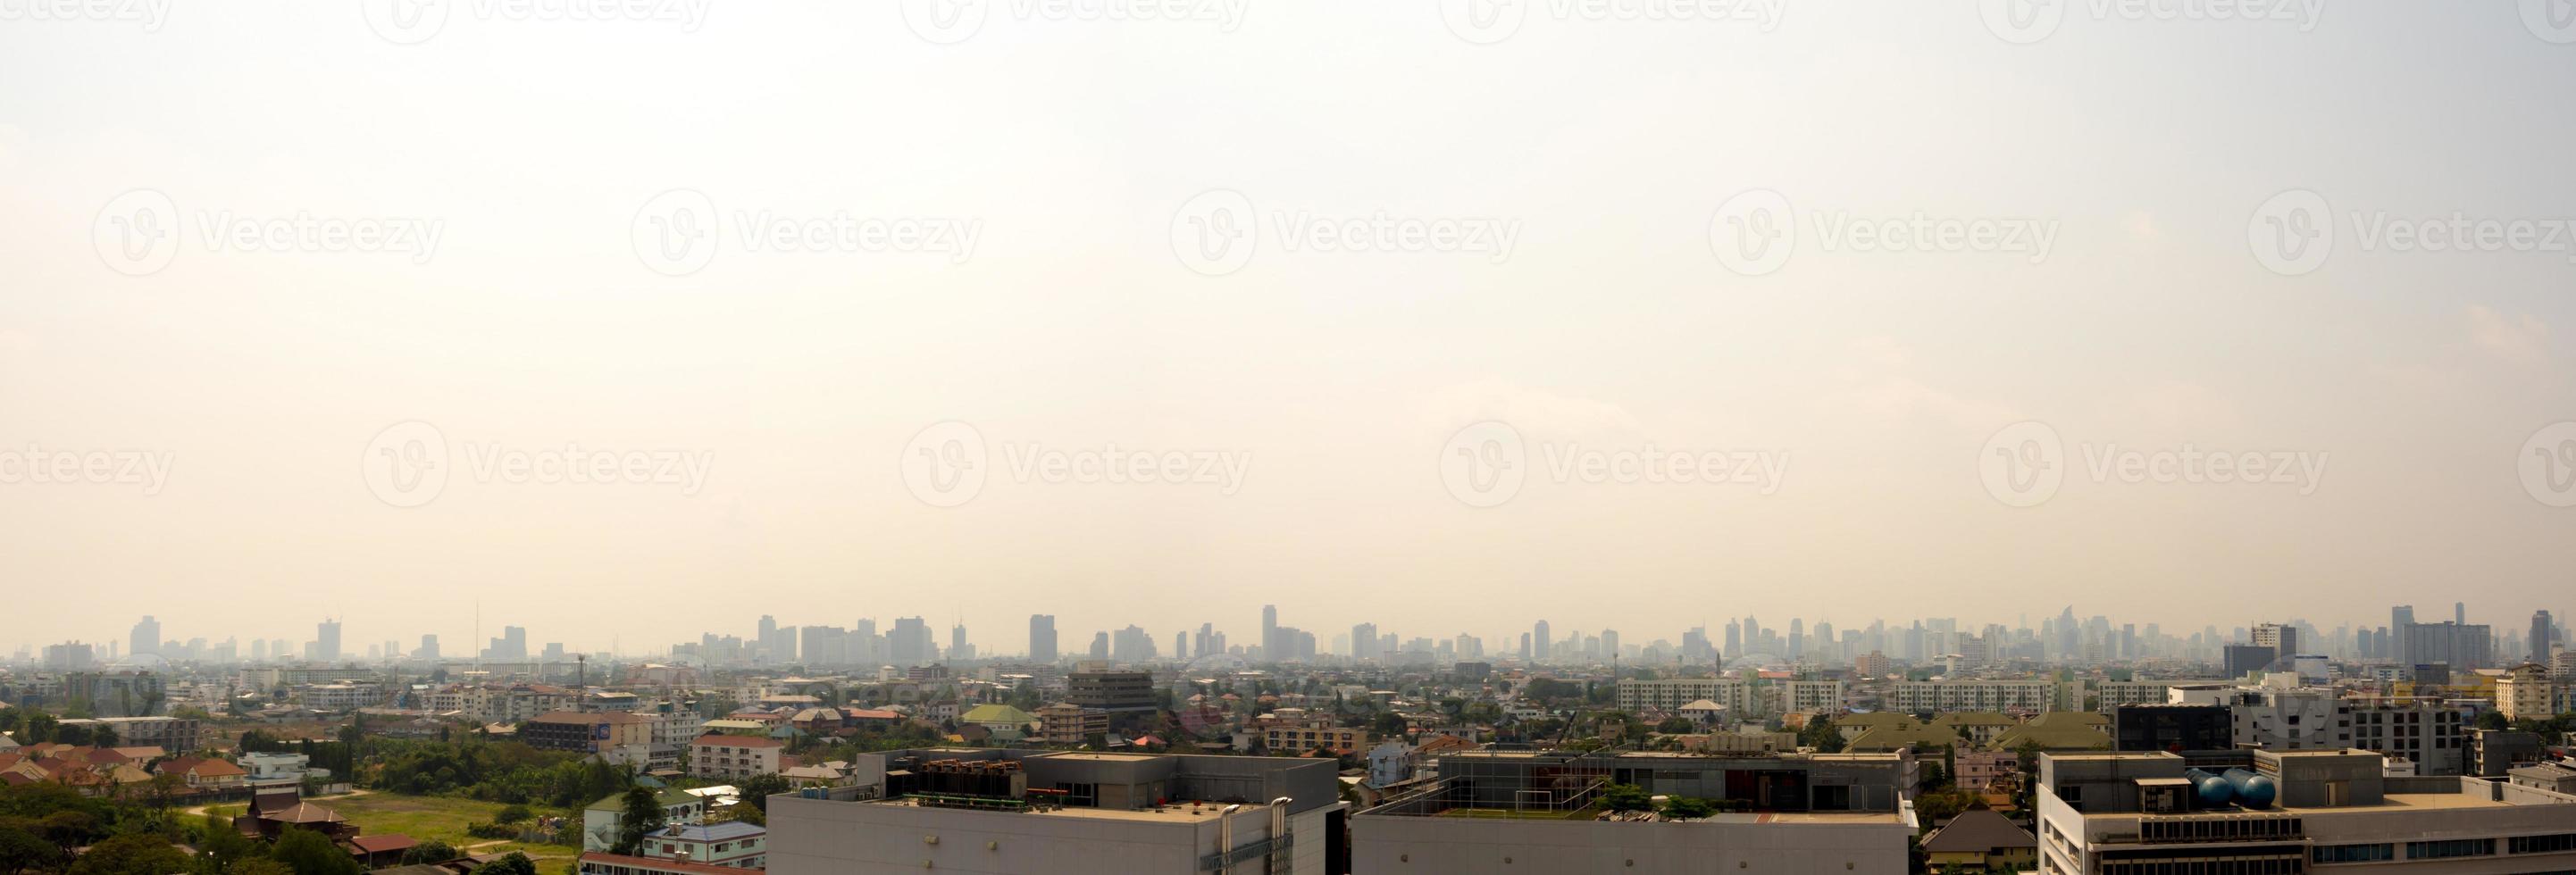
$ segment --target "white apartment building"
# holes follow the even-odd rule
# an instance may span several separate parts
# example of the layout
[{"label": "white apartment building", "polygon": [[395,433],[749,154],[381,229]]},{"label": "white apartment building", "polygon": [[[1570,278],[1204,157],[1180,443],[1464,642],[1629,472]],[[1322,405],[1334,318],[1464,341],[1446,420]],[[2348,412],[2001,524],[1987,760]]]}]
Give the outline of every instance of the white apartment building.
[{"label": "white apartment building", "polygon": [[1958,680],[1954,681],[1899,681],[1890,694],[1888,704],[1892,710],[1909,713],[1942,713],[1962,711],[2048,711],[2053,701],[2053,682],[2046,680]]},{"label": "white apartment building", "polygon": [[1701,698],[1726,706],[1732,714],[1758,713],[1760,708],[1750,686],[1744,680],[1721,678],[1678,678],[1674,679],[1623,679],[1618,682],[1616,697],[1621,709],[1633,712],[1650,708],[1670,712]]},{"label": "white apartment building", "polygon": [[712,734],[700,736],[689,743],[689,773],[698,777],[738,781],[765,774],[779,773],[783,742],[777,739],[759,736]]},{"label": "white apartment building", "polygon": [[2287,686],[2296,676],[2285,673],[2274,673],[2262,687],[2238,688],[2225,696],[2233,720],[2232,741],[2239,747],[2256,747],[2273,751],[2332,750],[2355,747],[2352,705],[2330,689]]},{"label": "white apartment building", "polygon": [[2161,704],[2171,703],[2171,692],[2176,686],[2215,683],[2215,681],[2133,680],[2129,681],[2101,681],[2093,685],[2092,695],[2098,698],[2098,709],[2106,713],[2113,708],[2126,705]]},{"label": "white apartment building", "polygon": [[1837,712],[1843,708],[1846,700],[1845,682],[1838,680],[1792,680],[1783,685],[1782,697],[1784,710],[1788,712]]},{"label": "white apartment building", "polygon": [[2411,763],[2416,775],[2445,776],[2465,774],[2467,727],[2460,710],[2432,701],[2404,704],[2363,700],[2346,700],[2352,724],[2351,747],[2403,758]]},{"label": "white apartment building", "polygon": [[306,708],[327,712],[346,712],[382,704],[387,699],[382,687],[375,683],[341,683],[308,685],[297,689],[297,698]]}]

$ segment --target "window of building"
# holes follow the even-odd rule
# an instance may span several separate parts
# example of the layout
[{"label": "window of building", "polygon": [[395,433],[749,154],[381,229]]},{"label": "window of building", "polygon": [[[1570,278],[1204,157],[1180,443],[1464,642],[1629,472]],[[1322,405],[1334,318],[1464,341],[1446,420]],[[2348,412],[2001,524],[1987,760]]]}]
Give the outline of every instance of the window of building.
[{"label": "window of building", "polygon": [[2490,838],[2407,842],[2407,859],[2437,859],[2492,855],[2495,851],[2495,841]]},{"label": "window of building", "polygon": [[2394,859],[2394,847],[2392,843],[2322,846],[2312,848],[2312,862],[2322,864],[2388,861]]}]

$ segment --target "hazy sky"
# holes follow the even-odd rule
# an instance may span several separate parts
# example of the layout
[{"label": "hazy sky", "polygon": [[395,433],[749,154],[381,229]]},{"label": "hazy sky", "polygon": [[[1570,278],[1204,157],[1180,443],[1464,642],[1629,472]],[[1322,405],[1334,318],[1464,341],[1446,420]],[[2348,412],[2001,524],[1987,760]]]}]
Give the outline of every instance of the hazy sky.
[{"label": "hazy sky", "polygon": [[2392,601],[2519,629],[2535,607],[2566,611],[2576,515],[2575,406],[2567,334],[2576,321],[2575,10],[2564,1],[2383,4],[1445,0],[1041,0],[209,3],[0,0],[0,543],[14,608],[0,611],[0,646],[117,638],[148,612],[173,636],[310,638],[314,619],[343,614],[351,646],[433,632],[464,653],[475,612],[578,648],[643,650],[756,621],[964,620],[987,650],[1018,651],[1028,613],[1057,613],[1068,650],[1133,621],[1161,637],[1211,619],[1246,643],[1266,601],[1326,640],[1361,619],[1406,636],[1612,628],[1639,642],[1751,613],[1768,622],[1955,616],[1973,624],[2076,611],[2188,630],[2294,617],[2384,623]]}]

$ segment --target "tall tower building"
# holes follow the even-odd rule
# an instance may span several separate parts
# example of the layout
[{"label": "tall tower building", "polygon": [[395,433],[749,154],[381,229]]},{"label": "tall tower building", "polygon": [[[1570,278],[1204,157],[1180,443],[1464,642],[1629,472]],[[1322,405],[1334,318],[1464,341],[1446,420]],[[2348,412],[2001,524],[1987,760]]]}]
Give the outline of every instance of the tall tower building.
[{"label": "tall tower building", "polygon": [[341,622],[335,619],[327,619],[317,625],[316,651],[315,658],[322,661],[335,661],[341,657]]},{"label": "tall tower building", "polygon": [[1054,615],[1035,614],[1030,617],[1028,655],[1031,662],[1046,663],[1055,663],[1059,657]]},{"label": "tall tower building", "polygon": [[162,642],[160,625],[154,617],[146,615],[132,627],[128,649],[129,655],[157,654]]},{"label": "tall tower building", "polygon": [[2411,666],[2416,661],[2414,655],[2408,649],[2407,642],[2410,636],[2409,628],[2416,623],[2412,605],[2400,605],[2392,607],[2390,631],[2394,637],[2394,645],[2391,655],[2401,668]]},{"label": "tall tower building", "polygon": [[2528,635],[2529,661],[2546,666],[2551,662],[2553,644],[2554,626],[2550,612],[2544,609],[2534,613]]},{"label": "tall tower building", "polygon": [[1533,662],[1544,663],[1551,658],[1554,641],[1551,637],[1548,621],[1540,620],[1534,624],[1533,632],[1532,657]]}]

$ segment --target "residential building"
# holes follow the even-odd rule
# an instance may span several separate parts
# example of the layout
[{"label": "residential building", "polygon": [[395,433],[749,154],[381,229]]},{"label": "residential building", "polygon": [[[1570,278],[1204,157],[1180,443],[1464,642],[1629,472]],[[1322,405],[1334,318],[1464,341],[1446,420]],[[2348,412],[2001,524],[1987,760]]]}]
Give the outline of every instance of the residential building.
[{"label": "residential building", "polygon": [[1730,678],[1671,678],[1667,679],[1622,679],[1617,683],[1616,699],[1622,709],[1634,713],[1650,709],[1675,713],[1684,706],[1699,700],[1709,700],[1737,714],[1752,714],[1760,711],[1752,690],[1744,680]]},{"label": "residential building", "polygon": [[737,868],[646,857],[619,855],[599,851],[580,853],[577,862],[576,875],[758,875],[759,870]]},{"label": "residential building", "polygon": [[2233,718],[2227,706],[2211,704],[2177,704],[2159,702],[2150,704],[2125,704],[2111,708],[2114,749],[2122,751],[2160,751],[2225,750],[2233,747]]},{"label": "residential building", "polygon": [[784,744],[778,739],[760,736],[708,734],[689,742],[689,774],[704,778],[728,780],[744,780],[761,774],[774,774],[780,772],[780,758]]},{"label": "residential building", "polygon": [[1158,707],[1151,672],[1140,671],[1089,670],[1071,672],[1066,675],[1068,688],[1067,701],[1077,706],[1114,712],[1125,711],[1150,711]]},{"label": "residential building", "polygon": [[[624,799],[622,794],[608,796],[594,802],[584,810],[582,846],[585,851],[606,851],[616,846],[623,826]],[[708,809],[706,797],[676,789],[664,789],[656,792],[655,800],[662,807],[665,825],[692,825],[704,822]]]},{"label": "residential building", "polygon": [[2051,682],[2046,680],[1944,680],[1940,681],[1903,681],[1895,684],[1888,701],[1890,709],[1917,714],[1935,714],[1958,711],[2045,711],[2050,709],[2053,699]]},{"label": "residential building", "polygon": [[2537,663],[2526,662],[2506,670],[2497,680],[2495,701],[2499,712],[2508,720],[2547,719],[2555,716],[2552,679],[2546,667]]},{"label": "residential building", "polygon": [[2253,747],[2279,751],[2302,750],[2335,750],[2354,746],[2351,706],[2330,689],[2293,686],[2295,676],[2284,673],[2269,674],[2265,686],[2236,688],[2225,696],[2233,720],[2232,738],[2236,747]]},{"label": "residential building", "polygon": [[1783,685],[1783,711],[1790,713],[1837,713],[1844,708],[1846,695],[1845,684],[1842,680],[1791,680]]},{"label": "residential building", "polygon": [[624,712],[589,713],[568,711],[560,711],[538,716],[528,721],[519,733],[518,740],[538,749],[604,754],[623,748],[649,746],[654,722],[651,718]]},{"label": "residential building", "polygon": [[138,716],[134,717],[68,718],[58,721],[60,727],[83,727],[95,732],[101,730],[112,732],[117,746],[157,746],[170,753],[183,753],[198,750],[201,742],[201,724],[196,719],[161,716]]},{"label": "residential building", "polygon": [[1338,754],[1351,754],[1365,749],[1369,739],[1367,729],[1338,726],[1329,714],[1294,708],[1283,708],[1253,719],[1246,729],[1258,734],[1267,750],[1274,753],[1305,753],[1323,749]]},{"label": "residential building", "polygon": [[1059,702],[1041,708],[1035,713],[1042,727],[1037,740],[1047,744],[1070,745],[1082,744],[1092,737],[1106,735],[1109,725],[1109,713],[1104,710],[1084,708],[1067,702]]},{"label": "residential building", "polygon": [[2037,864],[2037,842],[2031,833],[1991,810],[1977,809],[1963,813],[1925,836],[1920,842],[1932,870],[1938,872],[2019,872],[2031,869]]},{"label": "residential building", "polygon": [[710,824],[673,824],[645,835],[637,856],[752,870],[766,869],[767,850],[766,827],[739,821],[724,821]]},{"label": "residential building", "polygon": [[1270,872],[1309,875],[1358,871],[1349,866],[1336,766],[1330,760],[960,748],[864,754],[852,785],[769,799],[769,871],[775,875],[887,875],[924,872],[1043,872],[1049,875]]}]

